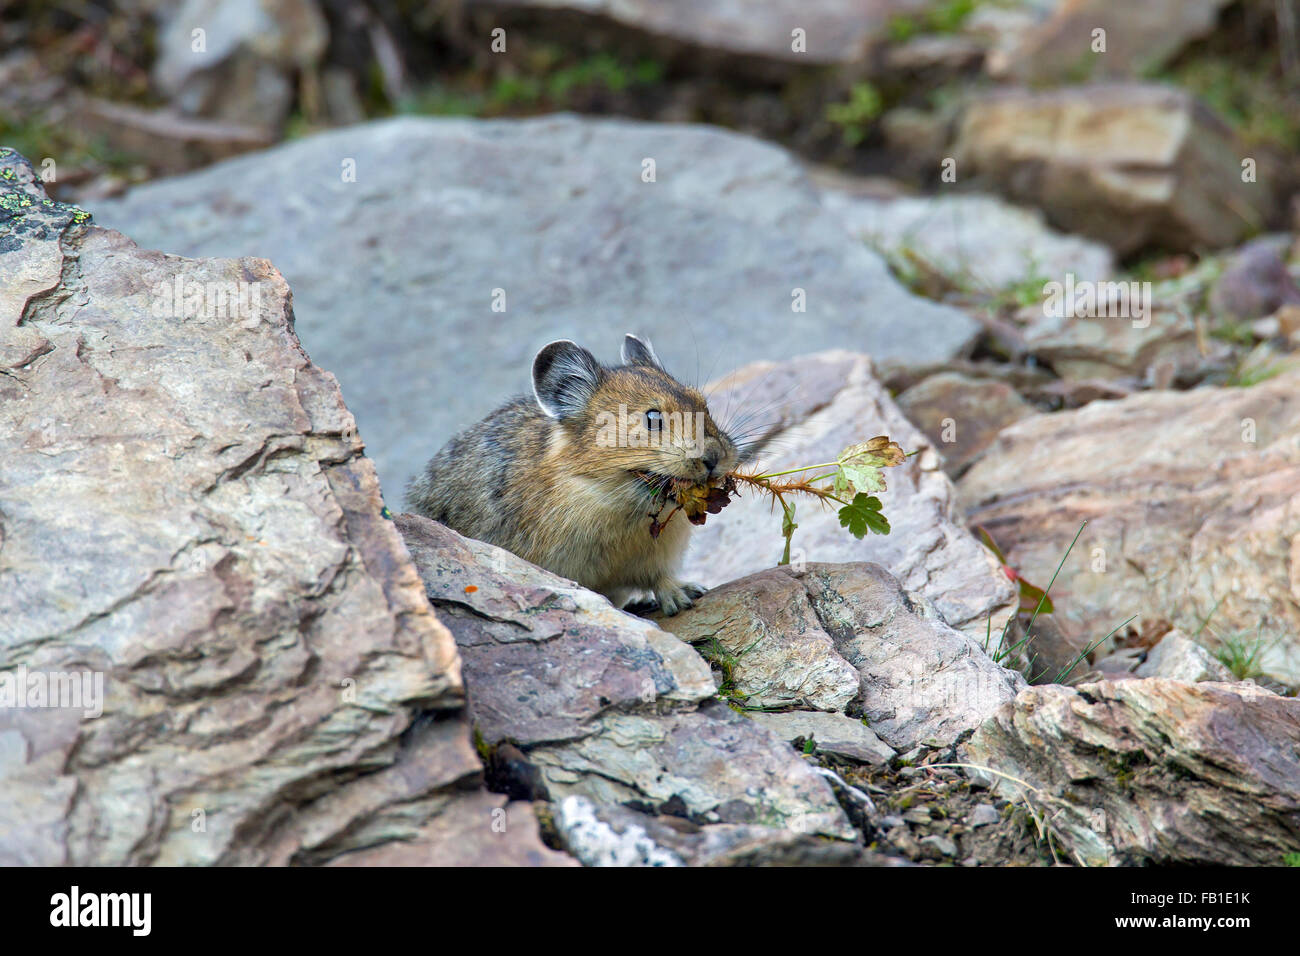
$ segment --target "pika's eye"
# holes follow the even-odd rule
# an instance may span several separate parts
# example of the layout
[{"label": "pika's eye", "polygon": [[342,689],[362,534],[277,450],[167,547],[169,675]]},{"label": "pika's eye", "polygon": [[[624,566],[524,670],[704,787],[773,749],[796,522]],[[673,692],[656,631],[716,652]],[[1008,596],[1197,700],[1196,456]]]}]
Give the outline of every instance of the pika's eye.
[{"label": "pika's eye", "polygon": [[645,413],[645,421],[647,429],[651,431],[662,431],[663,425],[663,417],[661,411],[657,409],[651,409]]}]

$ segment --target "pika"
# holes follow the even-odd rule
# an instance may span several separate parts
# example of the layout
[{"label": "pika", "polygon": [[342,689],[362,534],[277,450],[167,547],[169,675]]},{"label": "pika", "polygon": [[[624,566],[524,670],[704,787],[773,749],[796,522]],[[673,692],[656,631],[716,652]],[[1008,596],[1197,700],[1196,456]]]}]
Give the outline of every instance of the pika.
[{"label": "pika", "polygon": [[677,580],[692,525],[688,520],[669,521],[651,535],[660,490],[676,478],[703,485],[734,470],[740,459],[736,443],[712,420],[704,395],[671,377],[648,342],[628,333],[621,349],[622,366],[602,366],[588,350],[566,339],[541,347],[532,364],[533,395],[516,397],[450,440],[407,487],[406,510],[437,520],[464,535],[498,545],[531,562],[606,596],[618,608],[639,595],[650,593],[666,616],[690,607],[705,588]]}]

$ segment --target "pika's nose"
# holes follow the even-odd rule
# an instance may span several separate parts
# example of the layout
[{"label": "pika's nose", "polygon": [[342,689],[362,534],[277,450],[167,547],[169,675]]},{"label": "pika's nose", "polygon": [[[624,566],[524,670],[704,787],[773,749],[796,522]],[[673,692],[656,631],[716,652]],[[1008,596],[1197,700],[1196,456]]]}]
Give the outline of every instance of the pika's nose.
[{"label": "pika's nose", "polygon": [[719,452],[715,450],[711,450],[703,456],[703,463],[707,469],[710,476],[714,473],[720,457]]}]

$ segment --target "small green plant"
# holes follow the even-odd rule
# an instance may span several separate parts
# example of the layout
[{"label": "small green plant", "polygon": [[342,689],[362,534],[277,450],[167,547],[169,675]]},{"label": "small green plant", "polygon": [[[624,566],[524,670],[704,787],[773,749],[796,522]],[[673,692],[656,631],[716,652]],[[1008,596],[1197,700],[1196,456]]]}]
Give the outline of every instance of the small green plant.
[{"label": "small green plant", "polygon": [[[1054,607],[1050,599],[1050,591],[1064,564],[1088,522],[1085,520],[1067,548],[1045,590],[1028,583],[1008,562],[985,528],[977,528],[985,544],[1002,564],[1003,570],[1011,580],[1018,582],[1021,602],[1018,614],[1009,616],[1003,628],[996,646],[992,646],[991,617],[988,621],[983,649],[999,665],[1027,647],[1032,638],[1033,626],[1040,613],[1054,613]],[[1063,684],[1078,665],[1113,635],[1137,618],[1135,614],[1114,628],[1101,638],[1089,644],[1067,665],[1058,670],[1051,683]],[[1024,628],[1024,637],[1013,643],[1008,643],[1012,623],[1026,615],[1029,619]],[[1050,672],[1045,670],[1035,675],[1032,670],[1037,656],[1032,656],[1022,665],[1027,678],[1035,683]]]},{"label": "small green plant", "polygon": [[1283,855],[1283,862],[1285,866],[1292,867],[1300,867],[1300,852],[1289,852]]},{"label": "small green plant", "polygon": [[[891,530],[880,500],[871,493],[887,490],[882,469],[899,465],[908,457],[897,443],[883,435],[845,448],[835,461],[763,474],[733,472],[706,484],[699,484],[692,480],[638,472],[639,476],[650,488],[658,509],[650,513],[649,534],[656,539],[680,511],[694,524],[705,524],[708,514],[718,514],[738,491],[738,486],[753,488],[769,495],[782,508],[782,534],[785,544],[779,565],[789,565],[793,532],[799,527],[795,519],[795,505],[786,498],[795,494],[811,496],[825,506],[834,501],[842,506],[838,513],[841,525],[859,540],[871,532],[887,535]],[[809,477],[789,477],[812,471],[819,473]]]},{"label": "small green plant", "polygon": [[1249,363],[1249,355],[1244,357],[1237,365],[1229,376],[1225,384],[1232,387],[1248,388],[1269,380],[1285,372],[1285,366],[1277,362],[1263,362]]},{"label": "small green plant", "polygon": [[859,82],[850,88],[848,101],[828,104],[825,114],[827,121],[841,128],[841,136],[845,144],[851,147],[859,145],[865,140],[873,122],[880,116],[884,108],[884,101],[878,89],[869,82]]},{"label": "small green plant", "polygon": [[909,15],[903,14],[892,16],[888,23],[888,32],[890,40],[894,42],[904,42],[921,33],[952,33],[958,31],[982,0],[941,0],[927,10],[917,14]]},{"label": "small green plant", "polygon": [[1233,675],[1238,680],[1254,679],[1263,675],[1260,665],[1263,654],[1276,642],[1265,640],[1261,627],[1254,635],[1239,633],[1220,638],[1220,644],[1214,652],[1216,657]]},{"label": "small green plant", "polygon": [[[890,524],[883,513],[881,500],[869,492],[881,492],[887,489],[882,469],[899,465],[908,457],[899,445],[884,435],[845,448],[835,461],[759,475],[736,473],[734,479],[770,494],[782,509],[782,534],[785,543],[780,565],[789,565],[793,532],[797,529],[794,504],[785,500],[788,494],[802,494],[816,497],[823,505],[833,501],[842,505],[838,513],[841,526],[856,538],[861,539],[869,533],[890,534]],[[782,481],[775,480],[810,471],[819,473],[812,476]]]}]

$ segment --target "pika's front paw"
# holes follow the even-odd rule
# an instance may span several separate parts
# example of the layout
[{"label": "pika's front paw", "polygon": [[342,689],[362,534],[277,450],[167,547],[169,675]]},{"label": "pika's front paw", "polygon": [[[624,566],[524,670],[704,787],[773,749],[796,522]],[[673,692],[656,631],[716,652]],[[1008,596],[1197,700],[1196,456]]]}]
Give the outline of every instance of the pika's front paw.
[{"label": "pika's front paw", "polygon": [[673,616],[680,612],[693,606],[693,600],[684,587],[674,584],[669,584],[654,590],[654,596],[659,606],[660,611],[666,616]]},{"label": "pika's front paw", "polygon": [[681,588],[689,598],[695,599],[700,597],[707,593],[708,588],[702,585],[695,583],[682,583]]}]

